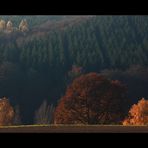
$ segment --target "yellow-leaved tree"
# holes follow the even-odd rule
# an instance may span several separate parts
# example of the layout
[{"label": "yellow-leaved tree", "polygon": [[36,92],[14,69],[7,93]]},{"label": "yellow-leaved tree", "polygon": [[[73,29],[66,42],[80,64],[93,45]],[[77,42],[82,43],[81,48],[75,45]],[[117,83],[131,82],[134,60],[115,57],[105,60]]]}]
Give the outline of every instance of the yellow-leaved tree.
[{"label": "yellow-leaved tree", "polygon": [[148,125],[148,100],[145,100],[143,97],[138,103],[133,105],[129,111],[129,113],[128,118],[127,118],[122,122],[124,126],[125,125]]},{"label": "yellow-leaved tree", "polygon": [[12,106],[10,105],[9,100],[5,97],[1,99],[0,100],[0,126],[11,125],[13,124],[14,115],[14,111]]}]

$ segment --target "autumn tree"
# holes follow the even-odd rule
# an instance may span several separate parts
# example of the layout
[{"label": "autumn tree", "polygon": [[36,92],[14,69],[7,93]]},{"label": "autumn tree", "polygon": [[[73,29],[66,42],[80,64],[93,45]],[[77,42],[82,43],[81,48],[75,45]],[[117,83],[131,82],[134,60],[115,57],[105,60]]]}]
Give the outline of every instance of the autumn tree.
[{"label": "autumn tree", "polygon": [[8,21],[6,25],[6,29],[8,33],[11,33],[13,30],[13,23],[10,21]]},{"label": "autumn tree", "polygon": [[0,31],[3,31],[4,30],[6,26],[6,22],[4,20],[0,20]]},{"label": "autumn tree", "polygon": [[0,125],[3,126],[8,125],[12,125],[13,124],[14,112],[13,108],[9,102],[9,100],[5,97],[1,99],[0,100]]},{"label": "autumn tree", "polygon": [[124,116],[124,108],[126,97],[125,93],[126,89],[124,85],[123,85],[118,81],[112,81],[107,79],[103,76],[100,75],[96,73],[88,73],[90,74],[83,75],[75,79],[72,83],[68,88],[64,97],[62,97],[55,111],[55,114],[54,123],[59,124],[100,124],[119,123]]},{"label": "autumn tree", "polygon": [[19,29],[20,31],[25,32],[29,30],[28,28],[28,24],[26,19],[24,19],[20,22]]},{"label": "autumn tree", "polygon": [[143,97],[138,103],[133,105],[129,111],[129,114],[127,118],[123,121],[123,125],[148,125],[148,100],[145,100]]},{"label": "autumn tree", "polygon": [[47,101],[44,101],[39,108],[35,113],[35,124],[48,124],[52,123],[53,119],[54,107],[53,105],[49,105],[48,106]]}]

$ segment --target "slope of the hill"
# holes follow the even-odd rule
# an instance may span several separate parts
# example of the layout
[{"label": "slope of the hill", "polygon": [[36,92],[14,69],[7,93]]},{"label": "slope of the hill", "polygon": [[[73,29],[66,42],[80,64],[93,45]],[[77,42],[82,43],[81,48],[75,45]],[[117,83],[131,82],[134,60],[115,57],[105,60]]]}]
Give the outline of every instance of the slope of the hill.
[{"label": "slope of the hill", "polygon": [[[105,69],[113,69],[126,70],[132,65],[148,66],[148,16],[70,16],[60,16],[59,21],[51,21],[48,19],[42,19],[38,17],[28,16],[34,24],[35,24],[36,17],[41,21],[33,26],[27,34],[19,34],[15,33],[10,35],[0,35],[0,91],[0,96],[8,96],[13,103],[21,106],[24,122],[32,122],[33,118],[34,112],[45,99],[52,103],[56,104],[57,102],[64,93],[66,88],[70,81],[69,72],[72,68],[73,65],[83,68],[83,73],[92,72],[92,71],[99,72]],[[129,90],[131,100],[136,99],[134,98],[144,97],[148,95],[147,91],[145,91],[143,97],[140,90],[135,97],[134,92]],[[42,16],[43,18],[50,17],[48,16]],[[129,86],[138,87],[135,85],[131,85]],[[136,88],[131,90],[137,90]],[[136,79],[132,81],[138,80]]]}]

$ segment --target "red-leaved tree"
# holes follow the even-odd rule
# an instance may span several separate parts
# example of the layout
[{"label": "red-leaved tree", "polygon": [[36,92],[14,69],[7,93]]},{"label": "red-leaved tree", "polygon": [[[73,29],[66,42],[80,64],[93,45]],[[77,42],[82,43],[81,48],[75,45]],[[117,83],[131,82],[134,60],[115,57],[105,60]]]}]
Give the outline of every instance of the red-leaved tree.
[{"label": "red-leaved tree", "polygon": [[54,123],[59,124],[100,124],[119,123],[124,116],[124,109],[126,97],[126,89],[124,85],[123,85],[118,81],[112,81],[107,79],[103,76],[100,75],[96,73],[90,73],[81,76],[75,79],[71,85],[68,88],[64,97],[62,97],[55,111],[54,119]]}]

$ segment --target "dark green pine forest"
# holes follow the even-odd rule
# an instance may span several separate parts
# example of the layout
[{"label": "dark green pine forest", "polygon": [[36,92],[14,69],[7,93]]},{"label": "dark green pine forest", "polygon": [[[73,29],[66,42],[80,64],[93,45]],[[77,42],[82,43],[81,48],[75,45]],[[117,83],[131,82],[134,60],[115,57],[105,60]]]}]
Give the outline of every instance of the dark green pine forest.
[{"label": "dark green pine forest", "polygon": [[127,104],[127,109],[140,98],[148,96],[147,87],[148,89],[148,16],[68,16],[0,16],[0,19],[11,20],[14,26],[17,26],[21,20],[25,18],[27,21],[29,26],[29,30],[27,33],[13,32],[11,34],[7,34],[0,32],[0,97],[7,96],[13,105],[19,105],[22,113],[22,119],[24,124],[29,124],[33,122],[34,111],[40,106],[43,100],[47,100],[50,104],[56,105],[61,97],[63,96],[68,85],[72,81],[73,77],[69,74],[74,66],[81,68],[81,73],[97,72],[107,76],[110,79],[117,79],[123,82],[127,86],[129,102]]}]

